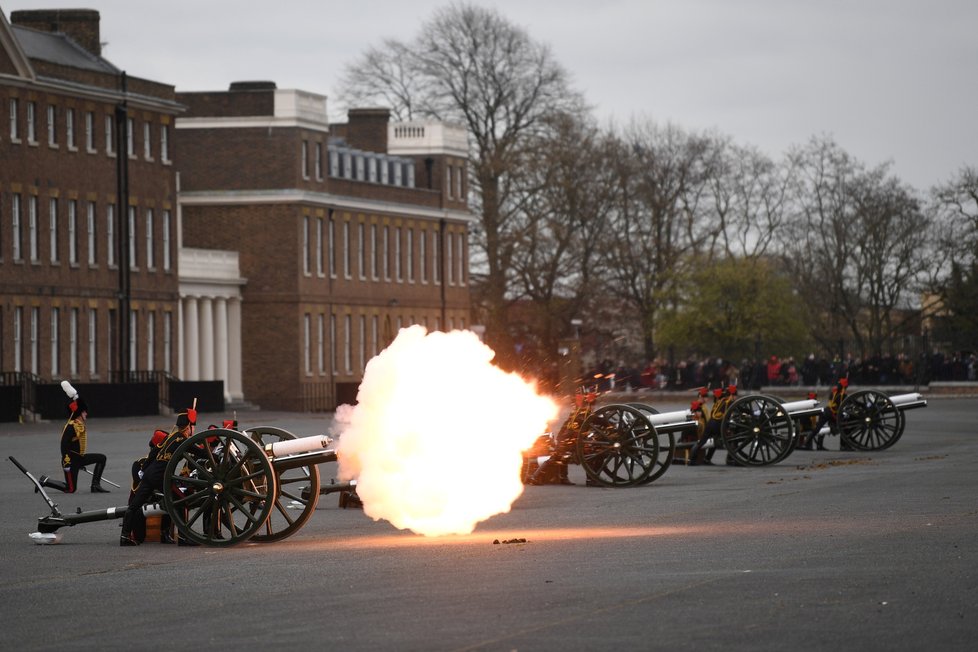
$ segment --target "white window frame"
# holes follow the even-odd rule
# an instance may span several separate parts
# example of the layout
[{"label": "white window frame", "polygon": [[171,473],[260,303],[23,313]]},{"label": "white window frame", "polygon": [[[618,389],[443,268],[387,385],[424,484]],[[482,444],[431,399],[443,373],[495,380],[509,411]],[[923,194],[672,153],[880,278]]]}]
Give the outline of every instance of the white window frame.
[{"label": "white window frame", "polygon": [[337,274],[336,269],[335,240],[335,217],[331,214],[329,215],[327,228],[327,251],[329,267],[329,273],[331,278],[336,278]]},{"label": "white window frame", "polygon": [[378,252],[378,231],[376,223],[370,225],[371,234],[370,241],[371,245],[370,250],[370,261],[371,275],[373,280],[376,281],[379,279],[379,263],[377,254]]},{"label": "white window frame", "polygon": [[98,334],[97,330],[98,318],[98,312],[96,308],[90,308],[88,315],[88,341],[89,363],[89,376],[96,376],[98,367],[97,350],[98,350],[97,343]]},{"label": "white window frame", "polygon": [[114,129],[113,116],[110,114],[106,114],[104,118],[105,132],[105,150],[108,156],[115,156],[114,145]]},{"label": "white window frame", "polygon": [[36,102],[32,101],[28,101],[26,106],[27,110],[27,139],[29,144],[37,144],[36,117]]},{"label": "white window frame", "polygon": [[15,143],[20,143],[19,118],[19,98],[10,98],[9,105],[10,142]]},{"label": "white window frame", "polygon": [[39,373],[39,317],[39,307],[32,307],[30,321],[30,333],[29,331],[31,357],[30,372],[36,375]]},{"label": "white window frame", "polygon": [[366,341],[366,316],[361,314],[359,317],[359,368],[359,372],[363,374],[368,359],[366,353],[367,342]]},{"label": "white window frame", "polygon": [[78,367],[79,353],[78,349],[79,323],[79,309],[76,307],[72,307],[69,313],[69,374],[73,377],[78,377]]},{"label": "white window frame", "polygon": [[50,330],[50,369],[51,377],[56,379],[60,374],[60,309],[57,307],[52,307],[50,313],[51,317]]},{"label": "white window frame", "polygon": [[312,376],[311,347],[311,315],[307,313],[303,315],[303,357],[305,376]]},{"label": "white window frame", "polygon": [[148,311],[147,315],[146,336],[146,358],[145,369],[148,371],[155,371],[155,311]]},{"label": "white window frame", "polygon": [[69,151],[77,151],[75,128],[75,109],[70,107],[65,110],[66,145]]},{"label": "white window frame", "polygon": [[60,258],[60,254],[58,244],[58,198],[49,198],[49,231],[50,263],[57,264]]},{"label": "white window frame", "polygon": [[358,275],[360,280],[365,280],[366,276],[366,254],[365,231],[365,225],[361,220],[357,224],[358,270]]},{"label": "white window frame", "polygon": [[172,313],[169,311],[164,311],[163,316],[163,371],[169,373],[171,369],[170,361],[172,353]]},{"label": "white window frame", "polygon": [[326,375],[326,353],[325,330],[325,315],[320,312],[317,316],[317,339],[318,343],[317,350],[317,355],[318,369],[320,376]]},{"label": "white window frame", "polygon": [[19,372],[23,371],[23,308],[17,305],[14,309],[13,320],[14,318],[13,329],[14,363],[14,371]]},{"label": "white window frame", "polygon": [[457,241],[456,248],[457,280],[459,286],[465,286],[465,236],[464,231],[456,234]]},{"label": "white window frame", "polygon": [[77,222],[77,199],[69,199],[67,203],[68,211],[67,219],[68,221],[68,261],[70,265],[78,265],[78,259]]},{"label": "white window frame", "polygon": [[154,224],[154,212],[152,208],[148,208],[146,212],[146,268],[149,270],[155,269]]},{"label": "white window frame", "polygon": [[446,240],[445,244],[446,248],[445,255],[445,260],[448,273],[448,285],[451,286],[455,285],[454,270],[453,238],[451,233],[446,233]]},{"label": "white window frame", "polygon": [[315,177],[317,181],[323,181],[322,152],[322,143],[318,142],[314,142],[314,167]]},{"label": "white window frame", "polygon": [[169,132],[168,125],[162,124],[160,128],[160,155],[161,161],[165,164],[170,163],[169,150]]},{"label": "white window frame", "polygon": [[114,224],[115,218],[115,204],[107,204],[106,215],[106,226],[107,264],[110,268],[116,266]]},{"label": "white window frame", "polygon": [[352,374],[353,370],[352,365],[352,317],[349,313],[344,316],[344,358],[346,375]]},{"label": "white window frame", "polygon": [[398,226],[395,229],[394,249],[395,271],[396,281],[399,283],[403,282],[403,256],[401,243],[402,235],[402,227]]},{"label": "white window frame", "polygon": [[137,231],[136,206],[129,206],[127,211],[129,224],[129,263],[130,269],[137,269]]},{"label": "white window frame", "polygon": [[171,257],[171,232],[172,214],[169,209],[164,209],[163,214],[162,236],[163,258],[163,267],[164,271],[170,271],[172,266]]},{"label": "white window frame", "polygon": [[95,142],[95,115],[94,111],[87,111],[85,115],[85,128],[86,150],[89,153],[96,153]]},{"label": "white window frame", "polygon": [[88,262],[90,266],[94,266],[97,262],[97,217],[96,219],[97,209],[96,202],[92,201],[87,201],[87,214],[86,218],[87,234]]},{"label": "white window frame", "polygon": [[301,242],[303,265],[303,274],[308,277],[311,273],[310,256],[311,256],[310,247],[310,218],[308,215],[304,215],[302,219],[302,244]]},{"label": "white window frame", "polygon": [[56,122],[57,114],[55,105],[48,104],[46,109],[48,146],[52,148],[58,148]]},{"label": "white window frame", "polygon": [[134,119],[130,117],[126,117],[126,129],[127,141],[126,145],[127,149],[127,156],[131,158],[135,158],[134,127]]},{"label": "white window frame", "polygon": [[152,126],[150,122],[144,122],[143,135],[143,149],[144,159],[148,161],[153,161],[152,151],[151,130]]},{"label": "white window frame", "polygon": [[28,195],[28,228],[29,250],[29,257],[30,261],[35,263],[39,261],[38,244],[38,205],[37,196],[33,195]]},{"label": "white window frame", "polygon": [[414,229],[411,227],[406,227],[406,259],[407,279],[409,283],[415,283],[414,255]]},{"label": "white window frame", "polygon": [[390,225],[384,225],[384,229],[382,253],[382,258],[383,274],[384,280],[389,282],[391,280],[390,267]]},{"label": "white window frame", "polygon": [[427,257],[427,237],[426,230],[422,229],[418,240],[419,250],[420,274],[421,284],[428,284],[428,279],[427,268],[428,264]]},{"label": "white window frame", "polygon": [[22,248],[23,229],[22,218],[22,201],[20,193],[13,193],[11,202],[12,212],[12,252],[13,260],[17,261],[22,260],[23,255]]},{"label": "white window frame", "polygon": [[323,228],[324,230],[323,218],[316,218],[316,266],[317,276],[322,279],[325,275],[323,241]]},{"label": "white window frame", "polygon": [[350,222],[348,219],[344,219],[343,224],[343,256],[344,278],[348,279],[352,278],[351,262],[350,230]]},{"label": "white window frame", "polygon": [[130,354],[129,371],[134,373],[137,369],[138,341],[138,314],[136,310],[130,310],[129,318],[130,322],[129,339],[129,350]]}]

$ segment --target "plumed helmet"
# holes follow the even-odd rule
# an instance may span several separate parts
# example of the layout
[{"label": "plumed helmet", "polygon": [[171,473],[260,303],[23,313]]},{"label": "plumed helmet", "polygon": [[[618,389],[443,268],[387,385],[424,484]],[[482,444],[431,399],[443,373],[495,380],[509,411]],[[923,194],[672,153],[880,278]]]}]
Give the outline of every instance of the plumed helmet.
[{"label": "plumed helmet", "polygon": [[188,426],[196,424],[197,418],[197,411],[193,408],[187,408],[184,412],[180,412],[177,416],[176,423],[176,427],[180,429],[186,428]]},{"label": "plumed helmet", "polygon": [[721,398],[723,395],[724,390],[722,388],[718,388],[713,390],[713,394],[715,398]]},{"label": "plumed helmet", "polygon": [[61,386],[69,400],[67,407],[69,414],[69,418],[74,419],[82,412],[88,412],[88,408],[86,403],[79,395],[78,391],[66,380],[62,380]]},{"label": "plumed helmet", "polygon": [[848,387],[848,379],[846,378],[840,378],[838,382],[839,387],[844,388]]},{"label": "plumed helmet", "polygon": [[727,387],[727,392],[731,395],[736,395],[737,393],[737,386],[733,384],[732,384]]}]

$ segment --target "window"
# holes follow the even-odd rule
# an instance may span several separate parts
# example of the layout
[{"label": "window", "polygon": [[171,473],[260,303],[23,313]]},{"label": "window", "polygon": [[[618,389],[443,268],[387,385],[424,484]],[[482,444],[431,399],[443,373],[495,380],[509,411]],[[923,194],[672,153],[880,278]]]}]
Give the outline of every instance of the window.
[{"label": "window", "polygon": [[28,229],[29,251],[29,258],[31,262],[36,262],[39,260],[38,251],[38,204],[37,197],[32,195],[28,197]]},{"label": "window", "polygon": [[163,124],[160,129],[160,157],[162,162],[166,163],[170,163],[169,150],[169,132],[168,125]]},{"label": "window", "polygon": [[309,179],[308,168],[308,141],[303,140],[301,144],[301,172],[303,179]]},{"label": "window", "polygon": [[366,316],[362,315],[359,318],[359,370],[361,373],[365,370],[365,366],[367,361],[366,348]]},{"label": "window", "polygon": [[77,221],[77,200],[71,199],[67,202],[68,212],[68,263],[75,266],[78,262]]},{"label": "window", "polygon": [[415,279],[414,260],[413,253],[414,229],[409,227],[406,231],[407,242],[406,240],[406,259],[407,275],[409,283],[414,283]]},{"label": "window", "polygon": [[464,238],[464,233],[459,233],[457,236],[456,256],[457,268],[457,277],[459,286],[464,285],[465,281],[464,279],[465,261]]},{"label": "window", "polygon": [[431,233],[431,246],[432,268],[432,276],[435,284],[441,283],[440,254],[440,236],[438,231],[432,230]]},{"label": "window", "polygon": [[144,122],[143,135],[143,149],[144,159],[148,160],[152,160],[151,124],[148,122]]},{"label": "window", "polygon": [[146,334],[146,358],[145,369],[148,371],[155,371],[155,312],[150,311],[147,313]]},{"label": "window", "polygon": [[333,150],[328,151],[329,163],[329,172],[330,176],[337,177],[340,175],[339,162],[340,161],[338,152]]},{"label": "window", "polygon": [[11,215],[12,223],[12,255],[14,260],[22,260],[22,228],[21,205],[21,194],[12,194],[12,211]]},{"label": "window", "polygon": [[400,283],[403,279],[403,266],[401,242],[402,236],[402,227],[396,227],[395,230],[394,251],[395,257],[395,268],[396,280]]},{"label": "window", "polygon": [[79,312],[78,308],[71,308],[69,315],[69,372],[72,377],[78,377],[78,334],[79,324],[78,322]]},{"label": "window", "polygon": [[163,210],[162,238],[163,254],[163,269],[170,272],[171,266],[171,241],[170,237],[172,216],[170,210]]},{"label": "window", "polygon": [[108,155],[114,155],[113,118],[112,114],[107,114],[104,119],[105,129],[105,150]]},{"label": "window", "polygon": [[448,198],[451,199],[453,196],[453,181],[452,177],[453,167],[450,165],[446,165],[446,175],[445,184]]},{"label": "window", "polygon": [[365,157],[359,154],[355,156],[356,170],[356,180],[365,180]]},{"label": "window", "polygon": [[415,169],[413,163],[409,161],[404,164],[405,170],[405,185],[410,188],[413,188],[415,185]]},{"label": "window", "polygon": [[323,314],[318,314],[317,333],[317,340],[318,344],[317,348],[318,364],[318,370],[320,375],[324,375],[326,371],[325,360],[325,318]]},{"label": "window", "polygon": [[116,265],[115,256],[115,237],[114,233],[115,211],[115,207],[112,203],[107,206],[106,221],[106,229],[107,261],[107,265],[111,267]]},{"label": "window", "polygon": [[332,314],[330,316],[330,359],[331,371],[334,375],[337,373],[336,358],[336,316]]},{"label": "window", "polygon": [[48,145],[51,147],[57,147],[58,145],[57,141],[56,118],[56,107],[53,105],[47,105],[47,125]]},{"label": "window", "polygon": [[320,278],[324,276],[324,265],[323,242],[323,219],[317,218],[315,223],[316,227],[316,266],[317,274]]},{"label": "window", "polygon": [[368,158],[367,172],[368,176],[368,180],[371,182],[377,182],[377,159],[372,156]]},{"label": "window", "polygon": [[307,277],[310,273],[310,216],[303,216],[302,231],[302,245],[303,267],[303,272]]},{"label": "window", "polygon": [[402,171],[403,166],[399,161],[395,161],[391,163],[393,170],[393,185],[399,186],[402,185]]},{"label": "window", "polygon": [[131,310],[129,317],[130,324],[129,339],[129,354],[130,358],[129,365],[129,371],[132,372],[136,371],[137,367],[137,353],[138,331],[138,318],[136,310]]},{"label": "window", "polygon": [[361,280],[365,279],[366,275],[366,254],[365,231],[365,226],[362,222],[358,222],[357,227],[358,264],[358,273]]},{"label": "window", "polygon": [[12,142],[19,143],[20,141],[19,125],[18,121],[19,113],[19,100],[16,98],[11,98],[9,102],[10,139]]},{"label": "window", "polygon": [[371,328],[371,356],[376,356],[378,352],[378,344],[379,322],[379,316],[375,315],[372,317]]},{"label": "window", "polygon": [[88,262],[90,266],[96,265],[97,259],[97,240],[96,217],[96,205],[94,201],[89,201],[87,204],[87,213],[86,217],[87,227],[87,236]]},{"label": "window", "polygon": [[385,158],[383,158],[377,162],[380,170],[380,183],[385,184],[389,184],[389,161]]},{"label": "window", "polygon": [[23,308],[18,306],[14,310],[13,336],[14,356],[14,371],[19,372],[23,371],[23,361],[22,357],[23,337],[22,329],[23,323]]},{"label": "window", "polygon": [[371,271],[373,280],[377,280],[379,277],[379,262],[377,254],[378,248],[378,242],[377,240],[378,232],[376,224],[371,224],[370,229],[370,241]]},{"label": "window", "polygon": [[383,275],[386,281],[391,281],[390,270],[390,261],[389,257],[390,243],[390,227],[387,225],[384,226],[384,233],[382,253]]},{"label": "window", "polygon": [[52,377],[57,377],[60,373],[59,347],[60,343],[59,338],[59,324],[60,312],[58,307],[52,307],[51,312],[50,337],[50,372]]},{"label": "window", "polygon": [[69,150],[77,150],[76,146],[75,131],[74,127],[75,123],[75,112],[73,108],[67,108],[65,112],[66,144]]},{"label": "window", "polygon": [[445,263],[447,267],[448,277],[447,281],[449,285],[454,285],[455,280],[454,275],[453,239],[451,234],[446,234],[446,238],[445,243],[446,247],[445,256]]},{"label": "window", "polygon": [[134,129],[134,120],[131,118],[127,118],[126,125],[127,154],[130,158],[135,156]]},{"label": "window", "polygon": [[163,313],[163,371],[169,373],[171,369],[170,361],[172,353],[172,335],[171,330],[172,316],[171,312],[167,311]]},{"label": "window", "polygon": [[336,277],[335,235],[335,220],[332,215],[332,213],[330,213],[328,224],[328,246],[329,266],[330,276],[334,278]]},{"label": "window", "polygon": [[154,234],[154,213],[152,209],[147,209],[146,214],[146,269],[155,269],[155,257]]},{"label": "window", "polygon": [[30,349],[31,357],[30,372],[36,375],[39,373],[39,307],[32,307],[30,321]]},{"label": "window", "polygon": [[351,330],[352,326],[351,321],[351,315],[347,314],[344,319],[344,356],[345,370],[347,374],[352,373],[352,351]]},{"label": "window", "polygon": [[90,376],[96,376],[98,367],[97,362],[97,325],[98,321],[97,314],[97,309],[91,308],[88,314],[88,342],[89,372]]},{"label": "window", "polygon": [[420,233],[418,241],[419,247],[419,256],[421,281],[424,285],[428,282],[427,271],[427,267],[428,263],[427,258],[427,237],[423,229]]},{"label": "window", "polygon": [[456,197],[460,200],[464,200],[463,193],[463,179],[465,175],[465,166],[458,166],[455,178],[456,186]]},{"label": "window", "polygon": [[37,141],[36,138],[37,134],[36,129],[36,103],[32,101],[27,103],[27,134],[28,142],[35,145]]},{"label": "window", "polygon": [[348,279],[351,278],[351,259],[350,236],[350,224],[348,219],[343,221],[343,253],[344,277]]},{"label": "window", "polygon": [[303,351],[304,367],[306,375],[311,375],[312,372],[311,367],[311,317],[308,313],[305,314],[303,323],[304,331]]},{"label": "window", "polygon": [[85,134],[86,150],[90,153],[95,153],[95,113],[89,110],[85,115]]},{"label": "window", "polygon": [[128,241],[129,263],[130,270],[137,267],[137,255],[136,238],[137,232],[136,225],[136,206],[130,206],[128,210],[128,218],[129,236]]},{"label": "window", "polygon": [[49,236],[50,252],[50,262],[54,264],[59,262],[58,240],[58,202],[56,198],[51,198],[49,202],[49,224],[50,232]]},{"label": "window", "polygon": [[353,178],[352,160],[352,154],[349,152],[343,152],[342,163],[342,175],[344,178],[351,179]]},{"label": "window", "polygon": [[316,179],[320,181],[323,179],[322,172],[322,143],[315,143],[314,156],[314,167]]}]

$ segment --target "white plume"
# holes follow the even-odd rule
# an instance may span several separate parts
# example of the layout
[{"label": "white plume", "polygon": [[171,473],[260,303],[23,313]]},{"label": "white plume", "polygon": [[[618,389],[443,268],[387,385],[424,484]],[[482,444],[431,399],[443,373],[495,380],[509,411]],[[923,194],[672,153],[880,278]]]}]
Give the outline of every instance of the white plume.
[{"label": "white plume", "polygon": [[78,393],[74,387],[66,380],[61,381],[61,386],[63,390],[71,401],[78,397]]}]

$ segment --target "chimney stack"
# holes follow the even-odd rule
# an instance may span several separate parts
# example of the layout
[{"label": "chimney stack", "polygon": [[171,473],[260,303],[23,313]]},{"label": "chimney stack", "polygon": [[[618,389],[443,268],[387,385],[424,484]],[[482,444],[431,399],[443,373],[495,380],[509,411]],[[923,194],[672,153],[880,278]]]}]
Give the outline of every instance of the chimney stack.
[{"label": "chimney stack", "polygon": [[10,19],[12,24],[46,32],[63,33],[71,38],[89,52],[97,56],[101,56],[100,28],[100,15],[97,10],[85,9],[50,9],[48,10],[19,10],[11,12]]}]

